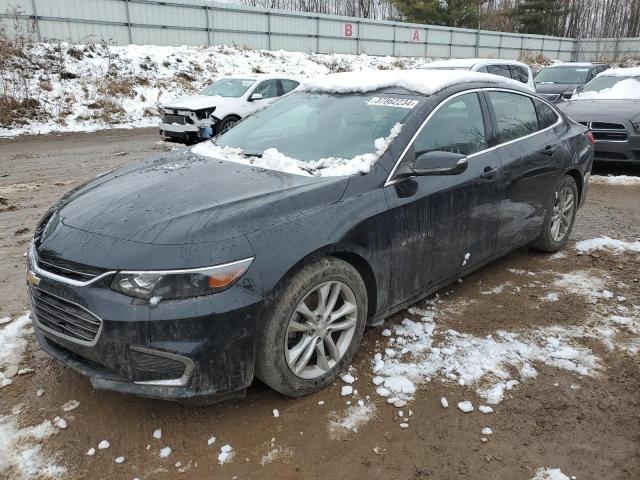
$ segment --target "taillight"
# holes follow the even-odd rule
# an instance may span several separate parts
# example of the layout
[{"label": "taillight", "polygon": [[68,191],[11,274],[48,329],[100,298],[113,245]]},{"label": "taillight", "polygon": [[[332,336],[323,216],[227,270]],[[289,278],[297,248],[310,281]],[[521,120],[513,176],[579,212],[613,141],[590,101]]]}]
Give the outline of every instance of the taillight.
[{"label": "taillight", "polygon": [[594,146],[596,142],[592,132],[590,131],[589,131],[585,134],[589,142],[592,146]]}]

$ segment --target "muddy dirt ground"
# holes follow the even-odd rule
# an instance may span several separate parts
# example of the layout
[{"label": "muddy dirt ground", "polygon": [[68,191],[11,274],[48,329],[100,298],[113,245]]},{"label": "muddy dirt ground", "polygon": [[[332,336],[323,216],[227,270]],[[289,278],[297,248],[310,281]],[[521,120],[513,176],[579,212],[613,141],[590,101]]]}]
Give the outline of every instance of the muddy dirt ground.
[{"label": "muddy dirt ground", "polygon": [[[596,376],[583,376],[546,365],[536,365],[538,376],[523,382],[508,393],[492,415],[463,414],[454,406],[461,399],[483,404],[473,388],[436,380],[420,388],[409,407],[414,412],[408,429],[399,428],[398,411],[376,395],[370,359],[385,343],[381,327],[368,330],[354,363],[360,399],[370,395],[377,409],[355,432],[329,429],[330,421],[346,412],[346,398],[340,396],[341,381],[322,392],[300,399],[286,399],[256,382],[244,399],[198,408],[92,390],[87,380],[39,351],[32,336],[21,366],[35,368],[35,373],[15,377],[14,383],[0,390],[0,415],[9,415],[16,405],[22,405],[19,425],[33,425],[62,414],[61,405],[74,398],[81,406],[64,415],[70,426],[45,441],[44,452],[68,471],[63,478],[112,479],[152,478],[219,479],[492,479],[530,480],[539,467],[554,466],[579,479],[640,479],[640,362],[636,354],[606,347],[587,338],[580,340],[597,354],[601,362]],[[37,219],[54,200],[77,184],[113,167],[162,152],[166,147],[157,144],[156,129],[28,137],[0,141],[0,196],[7,199],[0,207],[0,317],[21,315],[27,308],[24,280],[24,253]],[[518,332],[544,325],[583,325],[594,306],[586,297],[569,292],[556,302],[540,301],[552,289],[554,277],[564,272],[598,271],[606,285],[630,304],[640,305],[639,255],[598,252],[580,256],[569,244],[558,259],[523,248],[439,293],[444,303],[438,326],[484,337],[501,329]],[[640,237],[640,186],[591,185],[587,205],[580,211],[571,242],[605,235],[631,241]],[[219,466],[217,457],[223,444],[233,445],[235,456],[232,462]],[[105,438],[112,446],[89,457],[85,452]],[[495,433],[482,443],[481,429],[489,424]],[[402,312],[387,321],[386,327],[412,315]],[[168,445],[173,449],[169,458],[159,458],[159,449]],[[481,293],[504,284],[509,287],[490,295]],[[445,395],[452,406],[444,410],[439,402]],[[163,429],[160,441],[152,436],[154,429]],[[540,281],[532,284],[530,275],[518,274],[524,269]],[[120,454],[127,458],[121,465],[113,461]],[[217,441],[209,447],[207,439],[214,435]],[[274,408],[281,412],[277,419],[271,414]]]}]

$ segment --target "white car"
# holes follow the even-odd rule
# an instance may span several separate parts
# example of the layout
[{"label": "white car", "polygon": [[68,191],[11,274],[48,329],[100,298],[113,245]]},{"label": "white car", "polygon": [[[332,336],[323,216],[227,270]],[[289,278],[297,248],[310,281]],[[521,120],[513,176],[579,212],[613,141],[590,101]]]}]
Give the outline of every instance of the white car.
[{"label": "white car", "polygon": [[298,80],[282,75],[248,74],[222,77],[201,91],[199,95],[186,97],[173,101],[162,106],[163,117],[159,127],[161,136],[191,142],[206,139],[230,128],[243,118],[253,113],[275,99],[295,89],[299,84]]},{"label": "white car", "polygon": [[471,58],[469,59],[455,59],[436,61],[430,63],[424,66],[425,69],[454,70],[466,70],[493,74],[514,79],[523,83],[534,92],[535,90],[532,71],[528,65],[514,60],[488,59]]}]

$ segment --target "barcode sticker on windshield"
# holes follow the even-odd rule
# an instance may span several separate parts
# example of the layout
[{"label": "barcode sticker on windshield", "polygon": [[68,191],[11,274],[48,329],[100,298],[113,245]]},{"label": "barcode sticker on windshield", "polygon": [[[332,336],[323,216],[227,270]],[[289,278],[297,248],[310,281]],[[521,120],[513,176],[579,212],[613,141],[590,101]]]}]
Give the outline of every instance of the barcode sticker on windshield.
[{"label": "barcode sticker on windshield", "polygon": [[420,101],[401,98],[381,97],[372,97],[367,103],[367,105],[384,106],[404,108],[409,109],[413,109]]}]

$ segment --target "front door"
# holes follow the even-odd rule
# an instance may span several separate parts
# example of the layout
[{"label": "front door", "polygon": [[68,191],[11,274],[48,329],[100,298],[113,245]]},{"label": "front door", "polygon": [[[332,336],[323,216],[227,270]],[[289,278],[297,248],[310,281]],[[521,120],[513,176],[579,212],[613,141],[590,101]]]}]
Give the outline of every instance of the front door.
[{"label": "front door", "polygon": [[390,224],[394,226],[392,236],[391,289],[396,304],[413,297],[433,286],[447,280],[452,280],[465,269],[494,254],[498,221],[497,186],[499,175],[499,161],[494,150],[487,151],[487,129],[489,122],[487,111],[482,108],[480,96],[474,92],[455,96],[441,105],[418,134],[402,160],[399,172],[415,161],[416,156],[432,151],[445,151],[467,155],[468,168],[461,175],[417,176],[394,182],[384,188],[389,206]]}]

